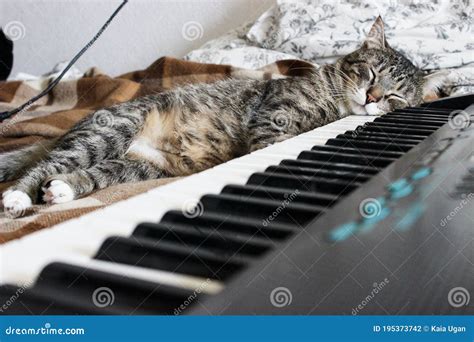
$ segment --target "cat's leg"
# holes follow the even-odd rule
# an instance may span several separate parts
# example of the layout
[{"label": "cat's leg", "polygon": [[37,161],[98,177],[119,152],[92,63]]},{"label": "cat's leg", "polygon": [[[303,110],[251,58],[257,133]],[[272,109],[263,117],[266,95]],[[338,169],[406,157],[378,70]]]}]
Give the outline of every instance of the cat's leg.
[{"label": "cat's leg", "polygon": [[[71,133],[71,137],[67,136],[57,143],[58,144],[46,157],[24,173],[22,177],[12,186],[2,194],[3,204],[6,213],[10,216],[15,217],[23,215],[24,211],[30,207],[31,205],[39,200],[39,193],[42,184],[47,177],[51,175],[71,172],[78,168],[87,168],[91,166],[91,162],[90,150],[76,139],[75,135]],[[96,155],[93,158],[101,157]]]},{"label": "cat's leg", "polygon": [[79,169],[87,169],[107,158],[110,159],[119,158],[124,155],[133,138],[142,126],[146,116],[155,106],[149,101],[137,101],[121,104],[105,109],[96,112],[87,118],[79,122],[64,136],[59,139],[48,155],[38,162],[31,168],[27,170],[15,184],[2,194],[4,208],[7,215],[14,217],[21,216],[27,208],[39,200],[41,187],[45,179],[52,175],[69,173]]},{"label": "cat's leg", "polygon": [[35,165],[34,167],[25,172],[23,176],[11,187],[2,193],[2,200],[5,212],[8,216],[13,217],[22,216],[26,210],[34,203],[37,201],[40,188],[42,183],[45,178],[52,174],[64,172],[68,172],[78,166],[77,161],[73,158],[70,159],[64,156],[60,157],[57,151],[50,153],[49,157]]},{"label": "cat's leg", "polygon": [[17,150],[0,154],[0,182],[11,181],[20,178],[25,172],[29,168],[35,165],[39,161],[47,156],[49,152],[53,149],[57,139],[55,139],[48,141],[41,141],[30,146]]},{"label": "cat's leg", "polygon": [[86,195],[95,190],[102,189],[117,184],[130,182],[134,182],[165,177],[163,169],[155,164],[145,160],[125,158],[118,159],[104,160],[98,164],[86,170],[77,170],[73,172],[64,174],[52,175],[46,179],[43,189],[44,193],[43,200],[48,203],[53,204],[62,203],[70,201]]}]

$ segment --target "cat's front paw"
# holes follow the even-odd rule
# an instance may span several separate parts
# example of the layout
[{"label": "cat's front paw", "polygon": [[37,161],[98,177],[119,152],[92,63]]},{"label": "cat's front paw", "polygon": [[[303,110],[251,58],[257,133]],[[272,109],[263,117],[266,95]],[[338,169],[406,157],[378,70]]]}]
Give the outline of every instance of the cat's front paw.
[{"label": "cat's front paw", "polygon": [[19,190],[6,190],[2,195],[3,201],[4,211],[7,217],[14,218],[20,217],[24,215],[26,211],[32,204],[31,198],[24,192]]},{"label": "cat's front paw", "polygon": [[364,106],[367,113],[367,115],[379,116],[385,114],[385,112],[378,107],[376,103],[370,103]]},{"label": "cat's front paw", "polygon": [[48,183],[46,187],[43,188],[44,194],[43,199],[46,203],[51,204],[56,204],[68,202],[74,200],[74,192],[70,185],[65,182],[61,180],[53,180]]}]

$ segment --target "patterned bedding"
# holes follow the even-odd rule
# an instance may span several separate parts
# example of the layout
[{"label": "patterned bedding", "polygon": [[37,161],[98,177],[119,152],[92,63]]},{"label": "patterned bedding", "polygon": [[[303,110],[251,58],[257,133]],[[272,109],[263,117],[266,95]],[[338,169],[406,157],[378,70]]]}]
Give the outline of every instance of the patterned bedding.
[{"label": "patterned bedding", "polygon": [[274,6],[260,16],[255,22],[244,25],[221,37],[208,42],[200,48],[191,52],[184,57],[188,60],[208,63],[227,64],[245,68],[258,68],[278,60],[295,58],[305,60],[316,65],[330,62],[356,49],[367,33],[376,17],[380,14],[385,21],[387,39],[390,45],[403,53],[416,65],[426,71],[444,69],[448,70],[447,82],[443,86],[443,93],[452,95],[474,91],[474,25],[473,21],[474,7],[470,0],[454,0],[432,1],[421,0],[349,1],[319,0],[278,0]]}]

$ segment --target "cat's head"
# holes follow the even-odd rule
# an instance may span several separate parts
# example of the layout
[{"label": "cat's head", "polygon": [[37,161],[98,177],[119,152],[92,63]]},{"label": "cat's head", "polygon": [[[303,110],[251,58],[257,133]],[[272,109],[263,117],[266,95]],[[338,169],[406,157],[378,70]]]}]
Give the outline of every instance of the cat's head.
[{"label": "cat's head", "polygon": [[345,74],[343,84],[349,111],[358,114],[382,114],[396,109],[418,105],[435,92],[437,87],[444,81],[447,73],[441,72],[426,75],[401,54],[389,46],[386,40],[384,32],[384,23],[379,15],[370,31],[366,39],[360,48],[339,60],[340,70]]}]

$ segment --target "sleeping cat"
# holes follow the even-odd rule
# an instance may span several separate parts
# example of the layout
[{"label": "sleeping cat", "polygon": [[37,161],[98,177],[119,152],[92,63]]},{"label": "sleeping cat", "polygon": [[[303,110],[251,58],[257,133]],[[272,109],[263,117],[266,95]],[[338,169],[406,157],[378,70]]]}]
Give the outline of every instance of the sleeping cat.
[{"label": "sleeping cat", "polygon": [[[100,110],[79,122],[65,135],[47,144],[36,145],[0,156],[0,181],[11,180],[21,176],[14,186],[3,193],[3,204],[7,215],[15,217],[23,214],[25,209],[41,199],[50,204],[67,202],[114,184],[190,174],[201,171],[234,158],[340,119],[352,113],[359,114],[379,115],[395,109],[420,104],[425,96],[434,90],[442,75],[434,74],[426,76],[402,55],[388,45],[385,38],[383,21],[379,16],[373,25],[366,40],[359,49],[342,58],[332,65],[326,65],[312,72],[311,76],[268,80],[226,80],[211,84],[192,85],[166,92],[147,96]],[[110,125],[99,125],[101,117],[112,118]]]}]

